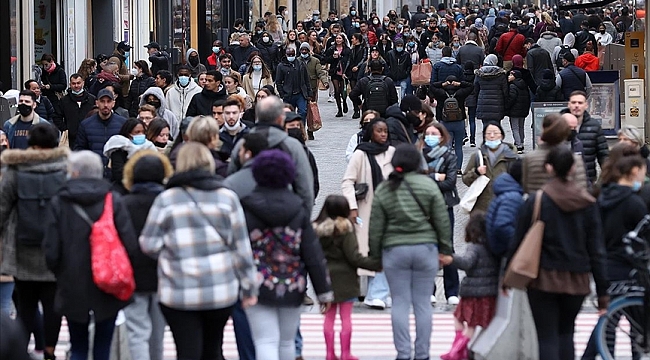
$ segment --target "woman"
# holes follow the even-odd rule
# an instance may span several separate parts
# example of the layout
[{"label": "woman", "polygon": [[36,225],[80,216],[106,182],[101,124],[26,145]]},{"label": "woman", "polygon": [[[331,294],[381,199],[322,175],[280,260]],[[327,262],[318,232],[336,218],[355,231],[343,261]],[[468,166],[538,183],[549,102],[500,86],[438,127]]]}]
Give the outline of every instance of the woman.
[{"label": "woman", "polygon": [[[549,28],[556,29],[556,25],[551,16],[545,10],[541,15],[543,21],[541,21],[535,25],[533,32],[533,40],[538,41],[543,33],[549,30]],[[562,34],[557,34],[560,35]]]},{"label": "woman", "polygon": [[398,146],[391,161],[394,170],[386,181],[377,188],[373,202],[369,226],[370,232],[370,257],[381,260],[394,299],[391,320],[397,359],[411,359],[412,348],[409,330],[409,314],[412,305],[416,324],[415,359],[429,359],[432,324],[432,308],[430,302],[430,297],[433,291],[439,260],[445,264],[451,263],[452,248],[449,241],[451,230],[444,197],[436,184],[425,175],[416,174],[421,167],[421,153],[414,145],[404,144]]},{"label": "woman", "polygon": [[[465,100],[465,105],[468,111],[467,111],[469,130],[469,137],[470,147],[476,147],[476,116],[477,94],[476,88],[474,88],[472,92]],[[464,64],[464,79],[468,82],[474,84],[475,76],[475,71],[478,67],[478,64],[475,64],[473,61],[469,60]]]},{"label": "woman", "polygon": [[377,46],[372,46],[369,51],[369,54],[366,60],[360,65],[360,69],[358,73],[357,82],[363,78],[371,74],[370,65],[370,60],[378,60],[382,63],[384,70],[384,75],[388,74],[389,69],[386,62],[382,56]]},{"label": "woman", "polygon": [[312,30],[308,32],[308,44],[311,46],[312,50],[312,56],[316,57],[319,61],[323,62],[323,56],[322,56],[324,49],[323,50],[323,45],[320,40],[318,36],[318,33],[314,30]]},{"label": "woman", "polygon": [[[359,245],[359,250],[362,255],[367,256],[369,249],[368,233],[371,208],[375,191],[382,181],[384,181],[393,170],[391,162],[395,149],[388,142],[388,127],[384,119],[376,118],[367,124],[362,141],[357,147],[351,157],[345,172],[341,186],[343,194],[349,202],[351,211],[351,218],[356,223],[355,230]],[[367,306],[384,309],[389,301],[388,285],[384,273],[372,273],[360,271],[358,275],[375,277],[368,280],[368,288],[364,302]]]},{"label": "woman", "polygon": [[268,16],[267,22],[265,27],[269,35],[271,36],[274,43],[278,43],[282,42],[283,38],[283,31],[281,26],[276,16]]},{"label": "woman", "polygon": [[111,136],[104,146],[103,153],[109,160],[109,166],[111,169],[111,181],[114,186],[114,190],[124,194],[127,192],[122,183],[123,175],[123,170],[128,158],[132,157],[138,151],[147,149],[154,150],[155,146],[152,142],[146,139],[145,131],[146,125],[141,121],[130,117],[122,126],[118,135]]},{"label": "woman", "polygon": [[[443,195],[447,208],[451,229],[454,229],[454,214],[453,207],[460,202],[456,186],[458,171],[455,152],[451,148],[451,136],[442,124],[437,123],[429,126],[424,133],[424,146],[422,150],[427,166],[427,173],[429,177],[435,181]],[[460,302],[458,296],[459,290],[459,280],[457,268],[453,264],[443,267],[443,273],[445,296],[449,305],[456,305]],[[432,304],[436,302],[434,285],[434,289],[431,300]],[[451,245],[453,249],[453,231],[450,238]]]},{"label": "woman", "polygon": [[97,63],[95,59],[88,58],[83,60],[77,72],[77,73],[81,75],[84,81],[84,87],[87,91],[92,85],[97,79],[96,77]]},{"label": "woman", "polygon": [[169,179],[166,190],[157,197],[152,205],[140,238],[140,246],[144,253],[158,260],[158,294],[163,314],[173,334],[178,358],[195,359],[216,359],[221,357],[224,328],[234,305],[240,297],[243,308],[254,305],[257,301],[256,273],[244,215],[238,198],[232,191],[222,187],[215,173],[214,160],[208,148],[196,142],[189,142],[180,149],[177,164],[177,173]]},{"label": "woman", "polygon": [[452,50],[452,57],[455,58],[456,58],[459,52],[461,46],[460,37],[457,35],[453,35],[451,45],[450,43]]},{"label": "woman", "polygon": [[636,126],[630,125],[623,125],[618,132],[618,137],[619,143],[624,143],[632,145],[639,149],[640,154],[645,160],[646,158],[647,177],[650,177],[650,159],[647,158],[650,156],[650,150],[646,144],[642,134]]},{"label": "woman", "polygon": [[377,111],[373,110],[367,110],[363,112],[359,125],[360,130],[356,133],[352,135],[348,143],[346,150],[346,160],[348,164],[353,154],[357,147],[362,141],[365,132],[368,124],[375,119],[379,119],[380,115]]},{"label": "woman", "polygon": [[[351,43],[352,47],[350,53],[349,65],[346,71],[346,75],[350,82],[350,86],[352,89],[355,87],[359,73],[362,68],[361,66],[368,57],[368,49],[366,45],[362,33],[356,33],[351,36]],[[360,114],[358,108],[355,108],[355,113],[352,118],[358,118]]]},{"label": "woman", "polygon": [[258,273],[259,301],[257,305],[245,309],[251,328],[257,360],[295,359],[295,339],[300,320],[300,306],[303,301],[307,283],[306,278],[309,274],[323,311],[327,310],[334,298],[329,281],[323,253],[310,221],[310,214],[305,210],[301,198],[287,186],[294,181],[296,172],[294,163],[288,154],[278,149],[262,151],[256,156],[252,166],[252,173],[257,185],[252,193],[241,200],[246,216],[246,220]]},{"label": "woman", "polygon": [[382,58],[386,58],[387,55],[390,50],[392,50],[393,46],[392,41],[389,35],[385,33],[380,35],[377,47],[379,51]]},{"label": "woman", "polygon": [[476,71],[476,78],[474,84],[477,95],[477,99],[476,118],[481,119],[485,125],[489,121],[499,122],[505,117],[505,102],[508,97],[508,82],[505,70],[501,67],[497,66],[498,60],[497,55],[491,54],[484,59],[483,66]]},{"label": "woman", "polygon": [[[512,145],[504,142],[505,133],[502,127],[497,123],[489,122],[483,131],[483,143],[479,150],[479,154],[471,154],[462,175],[462,180],[465,185],[470,186],[480,175],[485,175],[490,179],[496,179],[497,176],[507,171],[511,163],[517,159],[517,156]],[[492,185],[490,181],[486,187],[478,198],[472,211],[480,210],[485,212],[493,196]],[[479,164],[478,156],[482,156],[483,166]]]},{"label": "woman", "polygon": [[524,124],[525,120],[528,115],[531,103],[529,89],[522,76],[521,72],[517,70],[512,70],[508,76],[509,88],[508,99],[508,104],[505,113],[509,118],[510,125],[513,133],[514,143],[517,148],[518,154],[523,154],[524,149],[525,131]]},{"label": "woman", "polygon": [[467,27],[466,26],[466,20],[462,18],[458,20],[458,26],[454,29],[453,34],[452,41],[452,45],[455,46],[455,38],[459,43],[458,47],[464,45],[467,39],[467,36],[469,32]]},{"label": "woman", "polygon": [[[155,360],[163,359],[163,343],[164,331],[166,324],[158,303],[157,288],[158,284],[157,267],[157,261],[143,254],[137,246],[136,252],[131,259],[136,285],[133,302],[124,309],[130,353],[133,359]],[[164,189],[164,184],[168,178],[172,176],[173,169],[167,157],[155,151],[147,150],[139,152],[127,161],[124,170],[123,185],[129,193],[122,198],[133,225],[136,238],[141,234],[151,207],[155,199]]]},{"label": "woman", "polygon": [[256,46],[264,64],[273,77],[278,63],[278,47],[268,31],[266,31],[261,34],[259,41],[256,44]]},{"label": "woman", "polygon": [[440,41],[437,33],[432,36],[431,41],[427,46],[425,52],[431,63],[434,64],[438,62],[442,59],[442,49],[445,45],[445,43]]},{"label": "woman", "polygon": [[287,48],[293,48],[298,54],[299,50],[300,43],[297,38],[297,31],[295,30],[289,30],[286,35],[286,39],[282,45],[281,45],[279,54],[285,54]]},{"label": "woman", "polygon": [[255,97],[255,101],[253,105],[250,109],[245,110],[242,116],[242,120],[252,123],[256,123],[256,118],[255,114],[256,104],[261,100],[269,96],[275,95],[267,87],[263,87],[256,93]]},{"label": "woman", "polygon": [[155,81],[149,67],[148,63],[144,60],[139,60],[134,63],[134,67],[131,72],[135,77],[130,86],[128,96],[126,102],[127,102],[126,107],[129,112],[129,116],[133,117],[137,116],[138,109],[140,102],[140,98],[148,88],[155,86]]},{"label": "woman", "polygon": [[59,98],[63,96],[63,92],[67,89],[67,77],[63,68],[55,62],[53,55],[49,54],[43,54],[41,58],[41,66],[43,70],[41,74],[41,84],[42,94],[47,97],[56,109],[59,102]]},{"label": "woman", "polygon": [[[590,294],[590,274],[593,276],[599,298],[598,307],[602,315],[606,309],[608,301],[607,290],[609,285],[605,271],[605,254],[601,223],[595,199],[584,189],[569,179],[574,163],[573,152],[567,147],[560,146],[551,150],[544,165],[553,178],[541,189],[541,208],[539,219],[545,224],[540,261],[539,275],[528,287],[528,298],[535,323],[539,345],[539,359],[575,360],[575,352],[573,339],[575,319],[582,306],[585,296]],[[511,255],[516,251],[532,223],[533,209],[538,195],[532,194],[520,210],[520,215],[510,250]]]},{"label": "woman", "polygon": [[226,91],[227,96],[233,95],[238,95],[245,99],[245,104],[246,104],[245,108],[248,109],[252,107],[252,98],[248,96],[247,92],[241,87],[240,88],[240,84],[239,75],[231,73],[230,75],[223,76],[223,81]]},{"label": "woman", "polygon": [[146,139],[154,144],[155,147],[158,152],[165,155],[168,155],[170,150],[173,143],[170,139],[170,129],[169,124],[165,121],[159,118],[152,120],[147,127],[146,132]]},{"label": "woman", "polygon": [[346,37],[342,34],[337,34],[335,40],[334,45],[327,49],[324,55],[325,62],[329,64],[329,74],[332,80],[338,112],[334,117],[342,117],[344,113],[348,112],[347,98],[342,98],[345,84],[344,77],[350,62],[351,51],[347,44]]},{"label": "woman", "polygon": [[262,88],[267,85],[273,86],[274,84],[270,70],[265,64],[263,58],[258,55],[254,55],[251,60],[251,64],[243,78],[242,85],[249,99],[254,99],[258,91]]},{"label": "woman", "polygon": [[302,144],[308,159],[313,176],[314,186],[313,185],[315,199],[317,197],[320,189],[320,184],[318,174],[318,168],[315,157],[305,143],[307,139],[305,128],[302,120],[299,115],[294,112],[290,112],[285,115],[284,129],[289,136],[297,140]]}]

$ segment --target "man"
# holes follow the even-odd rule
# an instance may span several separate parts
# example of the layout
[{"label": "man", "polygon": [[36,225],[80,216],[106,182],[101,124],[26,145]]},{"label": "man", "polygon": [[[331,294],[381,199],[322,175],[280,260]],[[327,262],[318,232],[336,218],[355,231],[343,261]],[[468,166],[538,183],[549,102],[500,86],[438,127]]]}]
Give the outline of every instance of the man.
[{"label": "man", "polygon": [[114,114],[112,110],[115,105],[115,98],[113,92],[107,89],[103,89],[99,91],[96,102],[99,112],[82,121],[79,127],[74,148],[75,151],[82,150],[89,150],[101,156],[103,161],[104,169],[104,179],[111,179],[111,171],[108,166],[109,160],[104,154],[103,147],[110,137],[119,134],[120,130],[126,119],[118,115]]},{"label": "man", "polygon": [[289,15],[289,13],[286,6],[282,5],[278,7],[276,16],[278,21],[280,24],[283,32],[287,32],[289,28],[288,27],[289,20],[287,18]]},{"label": "man", "polygon": [[437,19],[433,18],[430,18],[429,20],[427,29],[424,31],[420,38],[420,42],[421,46],[426,46],[430,43],[433,36],[438,33],[437,26]]},{"label": "man", "polygon": [[459,81],[463,79],[464,73],[463,75],[464,70],[456,61],[456,59],[452,57],[452,50],[450,46],[445,46],[442,50],[442,59],[433,65],[430,83],[433,85],[433,83],[444,81],[449,76],[453,76]]},{"label": "man", "polygon": [[140,120],[146,124],[147,126],[156,118],[157,114],[156,108],[154,106],[147,104],[146,104],[139,107],[138,112],[137,119]]},{"label": "man", "polygon": [[420,24],[422,20],[423,21],[427,19],[427,17],[428,17],[423,8],[421,5],[418,5],[416,9],[416,13],[411,16],[410,23],[411,28],[415,28],[417,24]]},{"label": "man", "polygon": [[[584,155],[584,148],[581,141],[578,137],[578,129],[579,123],[577,117],[568,112],[561,115],[562,119],[564,119],[567,123],[571,129],[571,134],[568,139],[572,150],[574,154],[579,154],[582,158]],[[584,163],[584,157],[583,160]]]},{"label": "man", "polygon": [[200,64],[200,58],[197,50],[193,48],[189,48],[186,53],[186,66],[190,69],[191,73],[191,78],[197,79],[200,73],[208,71],[204,64]]},{"label": "man", "polygon": [[310,20],[306,21],[303,23],[304,27],[304,31],[308,32],[308,31],[312,30],[315,25],[315,21],[320,21],[320,11],[316,9],[312,11],[312,17]]},{"label": "man", "polygon": [[193,96],[186,112],[186,117],[192,117],[200,115],[212,115],[212,104],[217,100],[225,100],[227,96],[225,87],[221,85],[222,77],[221,73],[213,70],[206,73],[206,84],[201,92]]},{"label": "man", "polygon": [[564,56],[562,60],[563,69],[556,75],[556,85],[562,90],[565,100],[569,100],[570,95],[575,91],[580,91],[585,92],[587,97],[588,97],[591,91],[592,85],[589,77],[584,70],[579,68],[574,64],[575,58],[572,53],[568,52]]},{"label": "man", "polygon": [[570,94],[568,108],[563,110],[562,113],[569,112],[577,118],[579,124],[577,137],[582,142],[583,148],[583,156],[588,177],[591,183],[595,183],[597,179],[596,159],[602,168],[609,154],[608,145],[600,124],[596,119],[593,119],[587,111],[588,108],[587,95],[584,91],[575,91]]},{"label": "man", "polygon": [[194,82],[190,69],[187,65],[183,65],[178,68],[177,75],[178,80],[174,84],[174,85],[165,95],[168,107],[168,108],[176,117],[180,121],[185,118],[189,105],[194,95],[200,93],[202,90],[200,86]]},{"label": "man", "polygon": [[548,69],[553,69],[553,63],[549,53],[531,38],[527,38],[525,44],[526,49],[527,47],[526,62],[527,68],[530,72],[536,84],[541,84],[543,70]]},{"label": "man", "polygon": [[[257,122],[255,127],[250,130],[249,134],[262,134],[266,139],[270,149],[278,148],[283,150],[291,156],[296,165],[296,177],[292,185],[294,192],[302,198],[304,207],[307,213],[311,213],[314,202],[314,183],[312,170],[305,151],[302,144],[297,140],[290,137],[283,129],[285,117],[284,106],[282,100],[275,96],[270,96],[259,101],[256,106],[256,110]],[[242,165],[237,157],[233,157],[228,167],[228,173],[232,174],[241,169]],[[233,154],[238,154],[242,142],[238,142],[233,150]]]},{"label": "man", "polygon": [[234,191],[241,200],[252,192],[257,184],[252,175],[251,166],[255,158],[260,152],[265,150],[269,147],[265,136],[260,133],[248,133],[242,136],[242,140],[237,143],[242,145],[240,145],[238,153],[235,155],[242,166],[240,170],[229,175],[223,182],[224,186]]},{"label": "man", "polygon": [[[323,68],[320,61],[315,57],[311,55],[311,47],[306,41],[300,45],[300,52],[301,60],[305,65],[310,83],[310,88],[312,92],[309,97],[309,101],[316,102],[318,101],[318,80],[320,80],[328,89],[329,85],[327,72]],[[307,130],[309,140],[314,140],[314,136],[313,131]]]},{"label": "man", "polygon": [[219,58],[219,65],[220,63],[219,71],[223,76],[230,75],[234,73],[240,74],[238,72],[232,69],[233,63],[233,58],[231,54],[226,53],[226,54],[221,55]]},{"label": "man", "polygon": [[565,35],[571,33],[575,33],[576,29],[571,17],[571,11],[561,10],[560,13],[560,17],[559,21],[560,29],[561,33]]},{"label": "man", "polygon": [[252,52],[260,52],[255,46],[250,44],[250,35],[246,33],[241,33],[239,36],[239,45],[231,48],[230,52],[232,56],[232,64],[231,66],[238,70],[240,66],[246,64],[247,61]]},{"label": "man", "polygon": [[224,125],[225,121],[223,116],[224,112],[223,108],[226,101],[225,99],[221,99],[213,102],[212,107],[212,115],[214,119],[218,121],[217,122],[220,128]]},{"label": "man", "polygon": [[401,103],[390,106],[386,109],[386,122],[389,132],[389,141],[391,146],[396,146],[402,143],[414,144],[417,140],[417,136],[414,131],[414,127],[420,125],[421,121],[419,117],[422,107],[422,102],[416,95],[406,95],[401,101]]},{"label": "man", "polygon": [[484,49],[478,46],[477,41],[477,36],[474,32],[470,32],[467,37],[467,40],[463,46],[461,46],[456,57],[457,61],[463,68],[468,61],[472,61],[476,65],[482,64],[485,57]]},{"label": "man", "polygon": [[29,90],[24,90],[19,93],[17,115],[4,122],[3,130],[6,134],[9,144],[9,148],[14,149],[26,149],[29,147],[28,140],[30,129],[35,125],[42,123],[47,123],[48,121],[40,117],[35,111],[37,105],[36,100],[36,94]]},{"label": "man", "polygon": [[335,10],[330,10],[328,13],[328,17],[326,21],[322,24],[324,28],[329,30],[331,26],[331,25],[336,24],[341,24],[341,23],[337,16],[337,11]]},{"label": "man", "polygon": [[307,99],[313,95],[306,66],[303,61],[296,61],[296,50],[292,48],[287,48],[285,52],[286,55],[283,60],[278,66],[276,74],[276,86],[281,99],[285,102],[294,106],[298,111],[302,119],[306,119],[307,113]]},{"label": "man", "polygon": [[75,73],[70,76],[70,88],[66,96],[61,99],[53,120],[54,124],[62,131],[68,131],[68,136],[69,146],[71,149],[75,147],[77,134],[80,123],[84,120],[86,116],[95,106],[95,97],[84,89],[84,81],[81,75]]},{"label": "man", "polygon": [[224,123],[220,130],[220,139],[222,143],[220,151],[229,157],[232,156],[232,150],[234,146],[242,137],[244,135],[248,133],[250,129],[241,121],[241,116],[243,113],[244,108],[241,108],[241,103],[235,99],[228,99],[223,106],[223,115]]},{"label": "man", "polygon": [[156,42],[151,42],[144,46],[147,50],[149,57],[148,59],[151,64],[151,71],[153,74],[157,74],[159,70],[169,70],[170,55],[165,51],[161,51],[160,45]]},{"label": "man", "polygon": [[[575,34],[575,40],[574,47],[578,52],[578,54],[583,54],[585,50],[588,43],[597,44],[595,37],[589,30],[589,24],[586,20],[581,23],[581,30]],[[593,47],[592,52],[597,56],[598,54],[597,47]]]},{"label": "man", "polygon": [[387,53],[387,61],[389,68],[389,77],[394,81],[395,85],[400,87],[400,92],[399,99],[403,98],[405,94],[407,86],[409,85],[410,75],[412,64],[410,55],[404,51],[404,40],[400,38],[395,41],[395,48],[391,50]]},{"label": "man", "polygon": [[512,57],[516,54],[526,57],[526,51],[524,47],[525,37],[517,32],[518,23],[514,22],[510,22],[510,31],[507,33],[499,37],[495,50],[503,59],[503,67],[506,72],[509,72],[512,68]]},{"label": "man", "polygon": [[361,21],[360,24],[360,31],[366,42],[367,46],[374,46],[376,45],[378,40],[376,35],[373,31],[369,30],[369,26],[367,22],[365,21]]},{"label": "man", "polygon": [[172,75],[169,71],[165,70],[161,70],[156,73],[154,81],[155,85],[159,88],[166,94],[172,87],[172,79],[173,79]]},{"label": "man", "polygon": [[42,118],[49,121],[53,121],[54,115],[55,110],[52,104],[47,97],[41,95],[41,89],[38,83],[35,80],[31,79],[25,82],[24,86],[25,90],[29,90],[33,92],[37,97],[36,101],[37,105],[35,112]]},{"label": "man", "polygon": [[[396,89],[392,79],[383,75],[384,69],[381,60],[371,60],[370,65],[371,75],[360,79],[350,93],[349,96],[355,107],[355,114],[361,106],[363,111],[370,110],[378,111],[382,117],[386,117],[386,109],[392,105],[397,104],[398,100]],[[360,96],[363,96],[363,105],[361,102]]]},{"label": "man", "polygon": [[334,45],[336,36],[341,33],[342,29],[342,25],[336,23],[332,25],[331,32],[331,36],[327,39],[325,49],[327,49]]},{"label": "man", "polygon": [[323,40],[328,33],[328,30],[322,26],[322,22],[319,18],[319,20],[314,21],[314,27],[311,29],[314,30],[317,34],[318,40],[322,43]]},{"label": "man", "polygon": [[116,74],[119,79],[119,83],[122,89],[122,93],[119,95],[125,98],[128,96],[129,88],[129,81],[134,79],[135,77],[129,73],[129,69],[126,65],[126,61],[129,57],[130,51],[132,48],[127,42],[121,41],[117,46],[110,58],[108,60],[109,63],[113,62],[117,64],[119,68]]}]

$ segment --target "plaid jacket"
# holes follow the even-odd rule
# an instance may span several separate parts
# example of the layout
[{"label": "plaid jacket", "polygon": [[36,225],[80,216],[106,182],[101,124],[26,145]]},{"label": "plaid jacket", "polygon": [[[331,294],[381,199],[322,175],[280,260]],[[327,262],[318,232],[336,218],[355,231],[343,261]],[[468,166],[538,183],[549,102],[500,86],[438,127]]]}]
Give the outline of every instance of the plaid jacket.
[{"label": "plaid jacket", "polygon": [[204,191],[196,189],[171,188],[160,194],[155,200],[150,211],[144,228],[139,239],[140,245],[144,253],[158,258],[158,291],[161,303],[172,308],[184,310],[203,310],[223,308],[233,305],[240,297],[257,296],[256,273],[244,214],[237,196],[230,190],[223,188],[213,191]]}]

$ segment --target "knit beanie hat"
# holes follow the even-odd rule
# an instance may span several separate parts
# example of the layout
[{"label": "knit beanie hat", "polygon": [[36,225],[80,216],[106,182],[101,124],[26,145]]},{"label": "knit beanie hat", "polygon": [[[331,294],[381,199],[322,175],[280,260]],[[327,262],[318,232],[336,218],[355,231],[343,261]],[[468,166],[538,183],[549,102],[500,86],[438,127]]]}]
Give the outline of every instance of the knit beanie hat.
[{"label": "knit beanie hat", "polygon": [[521,55],[517,54],[512,57],[513,68],[514,67],[519,68],[523,68],[523,58]]},{"label": "knit beanie hat", "polygon": [[543,124],[543,128],[541,138],[542,141],[551,146],[559,144],[567,140],[571,132],[571,129],[568,123],[558,114],[549,114],[544,117]]},{"label": "knit beanie hat", "polygon": [[493,54],[489,54],[489,55],[485,57],[483,64],[485,66],[495,66],[498,64],[498,60],[497,56]]},{"label": "knit beanie hat", "polygon": [[400,110],[404,112],[415,111],[421,111],[422,109],[422,101],[416,96],[411,94],[409,95],[405,95],[400,104]]},{"label": "knit beanie hat", "polygon": [[482,28],[483,24],[483,22],[481,18],[476,18],[474,21],[474,23],[475,27],[480,28]]},{"label": "knit beanie hat", "polygon": [[310,51],[311,51],[311,46],[306,42],[302,42],[300,46],[300,50],[303,50],[301,49],[306,48]]},{"label": "knit beanie hat", "polygon": [[281,150],[277,149],[273,149],[263,151],[254,158],[252,169],[253,177],[259,186],[273,188],[285,188],[294,181],[296,173],[295,165],[293,160],[288,154]]}]

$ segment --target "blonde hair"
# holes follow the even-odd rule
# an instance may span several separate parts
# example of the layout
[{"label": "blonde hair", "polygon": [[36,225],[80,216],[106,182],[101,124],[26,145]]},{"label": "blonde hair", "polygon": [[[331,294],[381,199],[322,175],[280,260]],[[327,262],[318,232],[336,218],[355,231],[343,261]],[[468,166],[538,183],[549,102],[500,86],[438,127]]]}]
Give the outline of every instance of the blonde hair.
[{"label": "blonde hair", "polygon": [[186,133],[189,141],[197,142],[202,144],[208,147],[214,140],[216,136],[217,140],[219,137],[219,126],[217,120],[210,116],[200,116],[196,117],[191,121]]},{"label": "blonde hair", "polygon": [[180,149],[176,163],[176,168],[177,172],[184,172],[194,170],[205,170],[215,174],[216,169],[214,159],[209,149],[203,144],[196,142],[187,142]]},{"label": "blonde hair", "polygon": [[280,24],[275,15],[270,15],[268,18],[266,25],[266,29],[270,32],[276,33],[278,32],[280,28]]}]

